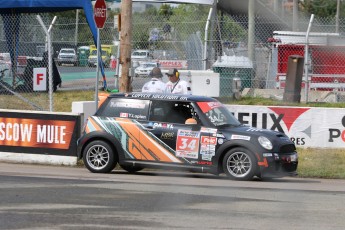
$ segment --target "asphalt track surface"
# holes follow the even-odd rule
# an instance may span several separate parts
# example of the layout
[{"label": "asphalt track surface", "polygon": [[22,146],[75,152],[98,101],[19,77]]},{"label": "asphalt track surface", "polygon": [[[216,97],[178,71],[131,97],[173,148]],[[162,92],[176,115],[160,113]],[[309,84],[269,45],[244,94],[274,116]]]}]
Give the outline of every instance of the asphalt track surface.
[{"label": "asphalt track surface", "polygon": [[207,174],[154,171],[145,171],[135,174],[129,174],[119,169],[114,171],[110,174],[92,174],[83,167],[50,166],[0,163],[0,229],[183,229],[290,229],[344,229],[345,223],[345,180],[339,180],[284,178],[260,181],[260,180],[246,182],[229,180],[224,177],[218,177]]}]

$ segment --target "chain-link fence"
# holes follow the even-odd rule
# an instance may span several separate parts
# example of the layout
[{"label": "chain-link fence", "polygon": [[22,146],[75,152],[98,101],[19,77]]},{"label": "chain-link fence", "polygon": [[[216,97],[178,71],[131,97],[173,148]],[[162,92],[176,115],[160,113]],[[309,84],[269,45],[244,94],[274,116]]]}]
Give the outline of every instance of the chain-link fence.
[{"label": "chain-link fence", "polygon": [[[220,74],[220,97],[233,97],[233,78],[241,79],[241,90],[247,88],[264,90],[260,93],[252,94],[257,96],[266,95],[281,97],[285,85],[288,59],[291,54],[305,56],[306,34],[310,18],[300,13],[296,25],[292,25],[292,9],[281,9],[277,12],[270,8],[269,1],[258,1],[270,10],[273,15],[255,15],[255,27],[253,40],[249,31],[249,20],[247,15],[233,15],[213,11],[213,17],[209,18],[209,6],[181,6],[172,9],[172,14],[160,14],[158,10],[149,9],[141,13],[133,12],[132,51],[137,52],[138,56],[132,56],[131,84],[134,91],[140,91],[144,83],[149,80],[148,75],[151,67],[158,64],[164,72],[173,67],[182,70],[196,70],[211,69]],[[10,15],[1,15],[0,24],[0,109],[34,109],[49,110],[48,82],[43,91],[37,91],[32,76],[37,67],[47,68],[47,37],[35,14],[23,14],[18,16]],[[69,18],[58,17],[51,30],[51,37],[53,52],[53,90],[94,90],[96,75],[95,48],[91,32],[82,12],[69,11],[77,17]],[[302,84],[302,98],[306,95],[304,91],[307,79],[309,88],[307,101],[342,101],[342,93],[345,88],[345,69],[343,65],[345,58],[345,41],[342,33],[345,29],[345,21],[336,22],[335,19],[315,18],[312,24],[308,45],[308,74],[304,76]],[[112,89],[117,87],[116,71],[119,43],[119,33],[114,26],[114,19],[111,15],[107,20],[104,28],[99,31],[102,45],[102,58],[105,65],[105,73],[108,87]],[[47,28],[54,18],[51,14],[40,14]],[[295,32],[281,32],[290,31],[295,27]],[[97,87],[103,86],[100,81]]]}]

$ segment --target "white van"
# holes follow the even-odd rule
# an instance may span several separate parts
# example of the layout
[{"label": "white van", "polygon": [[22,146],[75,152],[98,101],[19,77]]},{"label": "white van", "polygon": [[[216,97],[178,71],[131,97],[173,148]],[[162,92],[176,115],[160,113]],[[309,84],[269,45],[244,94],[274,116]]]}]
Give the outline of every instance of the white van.
[{"label": "white van", "polygon": [[133,60],[144,61],[142,60],[152,59],[151,54],[150,56],[150,51],[148,50],[134,50],[131,55],[131,59]]},{"label": "white van", "polygon": [[132,67],[135,68],[139,66],[141,62],[145,61],[149,61],[152,60],[152,55],[151,55],[149,50],[144,50],[138,49],[140,50],[134,50],[131,55]]}]

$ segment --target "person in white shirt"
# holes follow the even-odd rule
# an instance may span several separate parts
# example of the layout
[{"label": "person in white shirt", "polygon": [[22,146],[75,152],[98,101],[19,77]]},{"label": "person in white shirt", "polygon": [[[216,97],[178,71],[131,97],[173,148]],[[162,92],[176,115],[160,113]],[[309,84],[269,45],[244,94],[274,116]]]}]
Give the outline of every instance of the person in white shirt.
[{"label": "person in white shirt", "polygon": [[149,82],[145,83],[143,87],[142,88],[142,92],[148,92],[165,93],[166,91],[166,87],[165,83],[161,80],[163,76],[159,67],[154,67],[148,76],[152,78],[151,79]]},{"label": "person in white shirt", "polygon": [[177,69],[171,69],[166,75],[168,76],[169,80],[170,81],[166,83],[166,93],[179,94],[191,94],[191,88],[188,82],[181,79],[180,78],[179,73]]}]

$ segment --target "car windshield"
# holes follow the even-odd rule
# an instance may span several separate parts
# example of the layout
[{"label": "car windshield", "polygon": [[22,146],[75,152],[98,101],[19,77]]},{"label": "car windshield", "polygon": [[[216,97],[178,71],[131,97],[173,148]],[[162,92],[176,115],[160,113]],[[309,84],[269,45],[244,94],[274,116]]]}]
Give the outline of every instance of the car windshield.
[{"label": "car windshield", "polygon": [[61,53],[65,53],[74,54],[74,50],[62,50]]},{"label": "car windshield", "polygon": [[205,116],[213,125],[217,127],[222,126],[237,126],[242,125],[222,103],[218,102],[197,102],[198,105]]},{"label": "car windshield", "polygon": [[152,68],[156,67],[156,64],[152,63],[146,63],[148,64],[143,64],[144,69],[145,68],[148,68],[152,67]]},{"label": "car windshield", "polygon": [[[108,53],[104,50],[102,50],[101,53],[102,56],[106,56],[107,54]],[[91,55],[95,55],[93,56],[97,55],[97,50],[93,50],[91,53]]]},{"label": "car windshield", "polygon": [[142,52],[136,51],[137,52],[133,52],[132,55],[133,56],[146,56],[146,52]]}]

